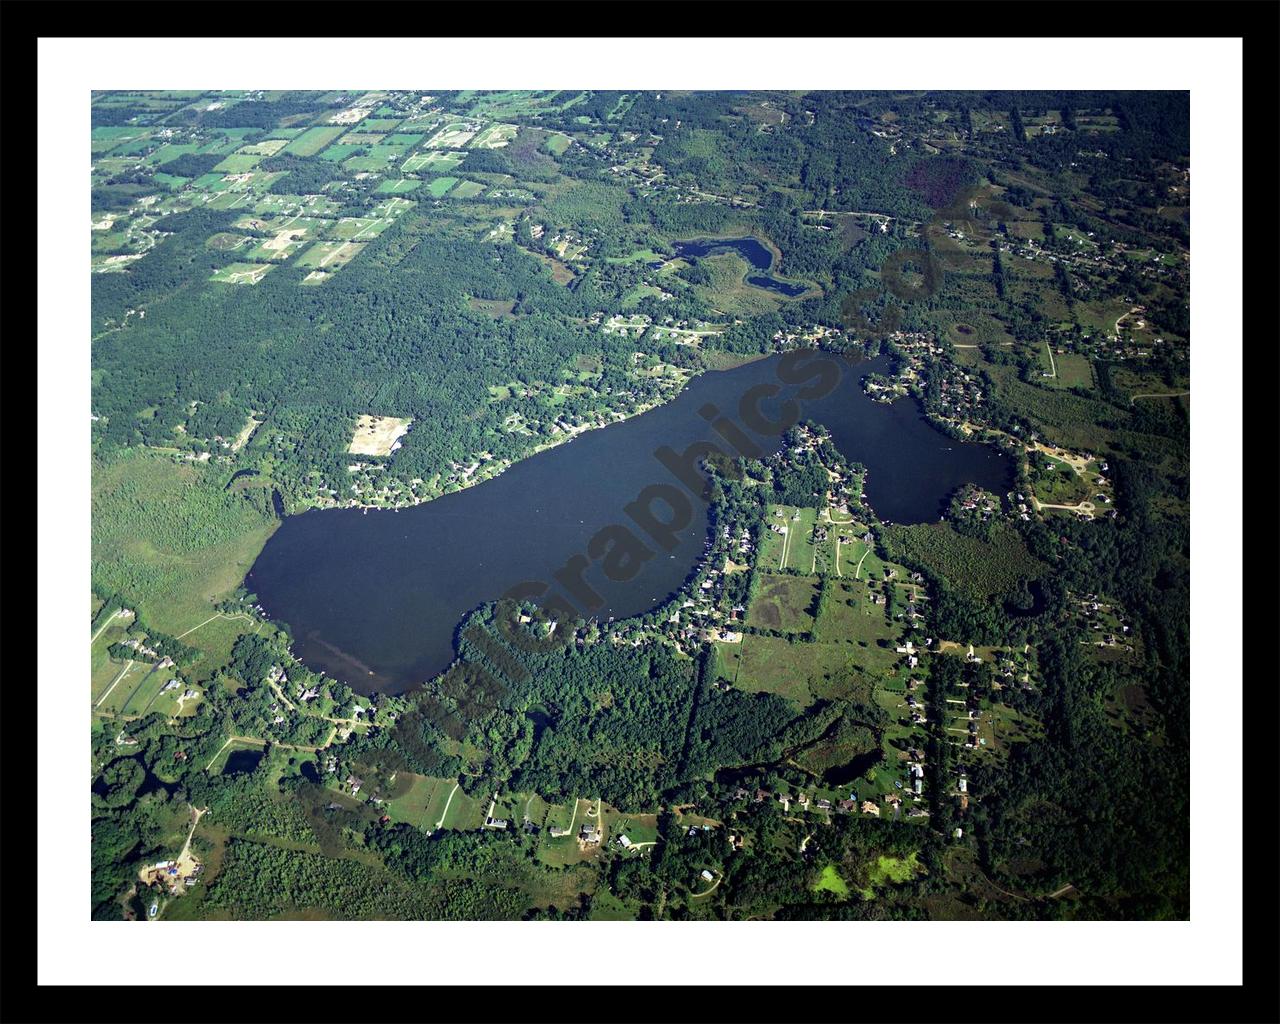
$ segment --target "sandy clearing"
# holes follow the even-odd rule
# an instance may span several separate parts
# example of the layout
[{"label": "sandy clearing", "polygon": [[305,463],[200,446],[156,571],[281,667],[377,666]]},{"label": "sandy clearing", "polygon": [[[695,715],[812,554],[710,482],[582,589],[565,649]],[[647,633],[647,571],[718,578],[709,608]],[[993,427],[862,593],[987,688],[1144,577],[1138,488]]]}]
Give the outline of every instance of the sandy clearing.
[{"label": "sandy clearing", "polygon": [[351,445],[348,450],[350,454],[385,456],[391,453],[399,438],[408,432],[413,419],[384,416],[366,415],[359,416]]}]

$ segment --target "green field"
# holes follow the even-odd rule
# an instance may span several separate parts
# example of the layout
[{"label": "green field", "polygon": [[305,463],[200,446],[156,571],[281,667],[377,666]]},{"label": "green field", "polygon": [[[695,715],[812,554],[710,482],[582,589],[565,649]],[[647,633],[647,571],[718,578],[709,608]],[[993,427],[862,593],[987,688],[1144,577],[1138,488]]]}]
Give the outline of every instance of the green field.
[{"label": "green field", "polygon": [[813,887],[815,891],[829,891],[842,898],[847,897],[849,893],[848,885],[838,872],[837,867],[833,864],[829,864],[824,867],[818,880]]},{"label": "green field", "polygon": [[345,127],[323,126],[316,126],[309,129],[288,143],[284,152],[299,156],[313,156],[346,132]]},{"label": "green field", "polygon": [[410,179],[389,179],[380,183],[376,190],[377,194],[400,194],[412,192],[419,188],[422,184],[421,180],[409,178]]},{"label": "green field", "polygon": [[1089,388],[1094,386],[1092,362],[1088,357],[1075,353],[1055,354],[1054,359],[1057,375],[1046,379],[1050,385],[1066,388],[1082,387]]},{"label": "green field", "polygon": [[429,183],[427,187],[430,194],[434,197],[438,198],[442,196],[457,183],[458,178],[444,176],[436,178]]},{"label": "green field", "polygon": [[[399,789],[399,775],[408,775],[412,781],[408,790],[386,802],[386,813],[395,821],[404,821],[426,831],[433,831],[443,812],[457,780],[419,775],[402,771],[397,777],[397,789]],[[450,814],[454,811],[451,805]]]},{"label": "green field", "polygon": [[[465,831],[478,829],[483,826],[490,797],[472,797],[460,787],[453,794],[442,828],[450,830]],[[447,800],[450,791],[446,790],[445,795]]]},{"label": "green field", "polygon": [[517,126],[509,124],[493,124],[481,130],[471,142],[469,148],[476,149],[494,149],[506,146],[518,133]]},{"label": "green field", "polygon": [[817,579],[801,578],[785,575],[772,575],[761,573],[756,579],[757,593],[749,605],[746,618],[747,625],[759,628],[800,633],[808,632],[813,629],[818,593]]},{"label": "green field", "polygon": [[345,217],[334,223],[329,233],[332,238],[342,240],[366,240],[376,237],[392,225],[393,219],[389,217],[367,218]]},{"label": "green field", "polygon": [[237,153],[226,156],[222,161],[215,166],[213,170],[224,174],[231,173],[241,173],[254,170],[263,157],[254,155]]},{"label": "green field", "polygon": [[561,156],[572,144],[573,140],[569,136],[557,133],[552,135],[546,140],[545,147],[553,156]]},{"label": "green field", "polygon": [[453,191],[452,197],[462,199],[472,198],[480,194],[485,190],[486,186],[476,182],[463,180]]},{"label": "green field", "polygon": [[354,156],[344,160],[342,165],[345,170],[356,172],[366,171],[377,172],[385,171],[394,166],[407,151],[405,147],[384,145],[369,146],[364,155]]},{"label": "green field", "polygon": [[[813,537],[818,515],[817,509],[770,505],[766,518],[761,541],[760,564],[763,568],[785,568],[798,570],[807,574],[816,571],[816,557]],[[786,529],[786,535],[779,534],[769,528],[775,525]]]},{"label": "green field", "polygon": [[835,699],[842,698],[870,700],[870,683],[852,662],[852,653],[839,644],[791,642],[783,638],[747,634],[739,644],[717,644],[722,678],[747,692],[771,692],[806,706],[819,698]]},{"label": "green field", "polygon": [[436,172],[447,172],[452,170],[460,164],[465,157],[465,153],[454,151],[424,151],[414,154],[405,160],[401,167],[402,172],[409,173],[425,170]]},{"label": "green field", "polygon": [[301,255],[296,262],[298,267],[334,270],[345,265],[357,256],[364,246],[364,242],[338,241],[321,241],[314,244]]}]

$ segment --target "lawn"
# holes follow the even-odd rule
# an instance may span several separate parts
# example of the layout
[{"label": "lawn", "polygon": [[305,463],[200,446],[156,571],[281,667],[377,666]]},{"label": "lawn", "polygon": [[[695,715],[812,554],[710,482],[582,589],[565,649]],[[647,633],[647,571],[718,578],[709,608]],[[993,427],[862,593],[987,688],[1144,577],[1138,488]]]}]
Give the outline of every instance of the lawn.
[{"label": "lawn", "polygon": [[396,784],[399,788],[402,774],[410,777],[411,783],[407,791],[387,801],[385,805],[386,812],[395,822],[403,821],[427,831],[434,830],[455,783],[454,779],[437,778],[405,772],[398,772]]},{"label": "lawn", "polygon": [[1051,385],[1067,388],[1079,387],[1092,388],[1094,384],[1092,361],[1086,356],[1076,353],[1055,354],[1054,361],[1058,376],[1047,379]]},{"label": "lawn", "polygon": [[[818,514],[817,509],[770,505],[765,521],[759,563],[762,568],[790,568],[806,573],[813,573],[818,565],[813,538],[813,533]],[[787,529],[785,535],[773,531],[772,525]]]},{"label": "lawn", "polygon": [[490,799],[490,795],[470,796],[460,786],[453,794],[443,826],[445,829],[464,831],[482,828]]}]

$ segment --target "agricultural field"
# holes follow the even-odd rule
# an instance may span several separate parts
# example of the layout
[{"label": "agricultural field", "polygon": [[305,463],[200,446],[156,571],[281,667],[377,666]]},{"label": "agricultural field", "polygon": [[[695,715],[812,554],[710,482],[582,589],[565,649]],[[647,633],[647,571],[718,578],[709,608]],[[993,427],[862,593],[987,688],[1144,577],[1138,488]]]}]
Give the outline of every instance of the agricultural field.
[{"label": "agricultural field", "polygon": [[362,218],[344,217],[333,223],[329,231],[331,237],[339,240],[366,241],[379,235],[394,223],[394,218],[390,217]]},{"label": "agricultural field", "polygon": [[365,246],[364,242],[320,241],[308,248],[296,261],[297,266],[307,268],[324,269],[332,272],[344,266],[357,256]]},{"label": "agricultural field", "polygon": [[277,231],[273,238],[265,240],[248,252],[248,258],[254,259],[283,262],[299,252],[305,245],[308,240],[306,236],[308,232],[306,227],[295,227]]},{"label": "agricultural field", "polygon": [[431,137],[425,144],[426,149],[462,149],[479,129],[480,125],[475,122],[453,122],[447,124]]},{"label": "agricultural field", "polygon": [[433,179],[427,186],[427,190],[431,196],[437,198],[441,197],[446,193],[457,183],[459,179],[452,177],[444,176]]},{"label": "agricultural field", "polygon": [[381,195],[398,195],[415,191],[423,184],[419,179],[410,178],[390,179],[381,182],[375,191]]},{"label": "agricultural field", "polygon": [[337,140],[344,132],[343,128],[335,127],[317,126],[309,129],[289,142],[282,152],[300,156],[314,156],[331,143]]},{"label": "agricultural field", "polygon": [[453,151],[439,151],[425,150],[409,156],[401,166],[401,172],[407,174],[425,171],[438,173],[451,171],[461,163],[465,157],[465,153]]},{"label": "agricultural field", "polygon": [[508,124],[493,124],[481,130],[471,142],[469,148],[476,149],[498,149],[506,146],[516,137],[518,130],[517,126]]}]

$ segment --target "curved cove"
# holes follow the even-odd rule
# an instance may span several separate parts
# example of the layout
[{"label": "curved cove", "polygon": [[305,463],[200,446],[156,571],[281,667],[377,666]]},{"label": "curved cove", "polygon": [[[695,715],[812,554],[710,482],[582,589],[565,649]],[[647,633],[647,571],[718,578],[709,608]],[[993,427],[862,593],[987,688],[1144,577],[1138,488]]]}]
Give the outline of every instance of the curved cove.
[{"label": "curved cove", "polygon": [[[397,510],[330,509],[287,517],[257,559],[245,581],[269,615],[290,625],[300,659],[363,692],[398,693],[442,671],[454,658],[453,633],[464,614],[526,580],[543,581],[562,592],[554,574],[575,556],[586,556],[590,538],[607,525],[626,526],[653,551],[636,577],[624,583],[608,580],[593,559],[581,576],[603,599],[596,613],[602,621],[650,612],[682,585],[704,551],[707,532],[706,506],[691,499],[692,515],[669,552],[648,539],[624,510],[649,484],[677,484],[677,478],[655,455],[664,446],[680,454],[696,441],[709,441],[730,449],[700,412],[710,403],[741,426],[740,403],[750,388],[761,384],[778,385],[780,392],[759,404],[764,416],[775,417],[785,399],[796,398],[799,387],[779,383],[777,355],[730,370],[703,373],[667,404],[518,462],[497,478],[415,507]],[[913,400],[877,404],[861,391],[864,374],[889,372],[888,356],[851,365],[825,357],[843,367],[838,386],[825,398],[799,402],[802,417],[823,424],[844,456],[867,467],[866,498],[879,517],[899,524],[937,520],[949,494],[968,481],[1002,494],[1012,485],[1012,461],[992,447],[953,440],[930,426]],[[749,435],[765,453],[778,450],[782,439],[748,430]],[[659,502],[654,514],[667,515]]]},{"label": "curved cove", "polygon": [[[695,259],[720,252],[735,252],[746,260],[756,271],[766,272],[772,269],[774,261],[773,252],[755,237],[717,239],[694,239],[673,242],[673,247],[678,258]],[[767,273],[749,274],[745,279],[747,283],[753,286],[777,292],[788,297],[796,297],[809,290],[809,285],[789,282]]]}]

